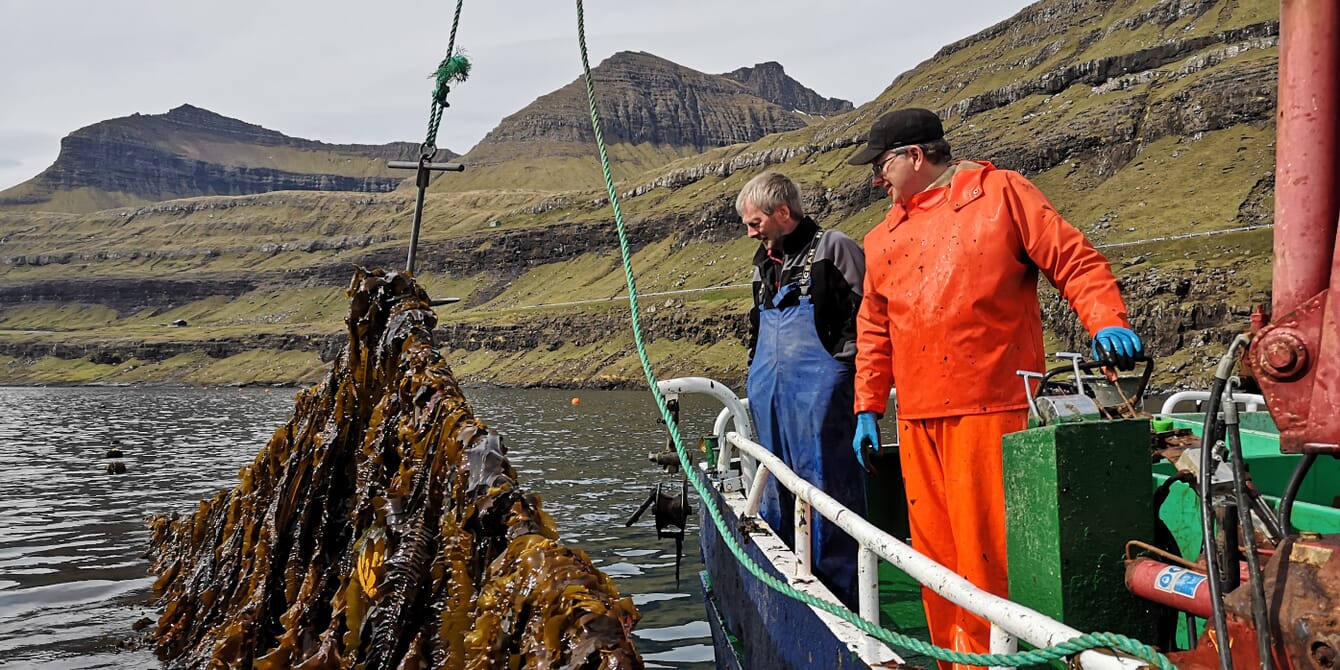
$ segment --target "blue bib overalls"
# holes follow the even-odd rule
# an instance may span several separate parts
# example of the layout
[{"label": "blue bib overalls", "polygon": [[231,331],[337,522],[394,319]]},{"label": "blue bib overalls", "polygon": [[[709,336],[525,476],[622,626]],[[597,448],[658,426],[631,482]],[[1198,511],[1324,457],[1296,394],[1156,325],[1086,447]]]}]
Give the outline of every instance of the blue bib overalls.
[{"label": "blue bib overalls", "polygon": [[[791,291],[801,290],[799,305],[781,309],[760,303],[758,337],[747,385],[749,407],[760,442],[799,475],[859,515],[865,516],[865,472],[861,469],[850,446],[855,430],[853,368],[834,359],[819,339],[814,322],[814,308],[806,287],[794,282],[781,288],[773,302],[779,305]],[[843,531],[817,514],[812,515],[811,553],[814,572],[842,601],[852,607],[856,604],[856,542]],[[790,547],[794,547],[793,496],[770,477],[760,505],[760,515]],[[801,283],[808,283],[810,272],[806,266]]]}]

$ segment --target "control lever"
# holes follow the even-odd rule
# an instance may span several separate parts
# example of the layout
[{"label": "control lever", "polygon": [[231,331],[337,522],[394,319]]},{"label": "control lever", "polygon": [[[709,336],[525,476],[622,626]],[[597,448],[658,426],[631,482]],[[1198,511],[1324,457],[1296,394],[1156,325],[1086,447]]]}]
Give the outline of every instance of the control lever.
[{"label": "control lever", "polygon": [[1081,370],[1081,361],[1084,359],[1082,354],[1071,352],[1059,352],[1055,354],[1058,359],[1069,359],[1072,363],[1077,393],[1080,395],[1086,395]]},{"label": "control lever", "polygon": [[1025,390],[1025,394],[1031,414],[1038,422],[1042,421],[1041,414],[1035,400],[1033,391],[1029,383],[1029,379],[1038,379],[1040,382],[1045,376],[1041,373],[1024,370],[1017,370],[1016,374],[1022,378]]}]

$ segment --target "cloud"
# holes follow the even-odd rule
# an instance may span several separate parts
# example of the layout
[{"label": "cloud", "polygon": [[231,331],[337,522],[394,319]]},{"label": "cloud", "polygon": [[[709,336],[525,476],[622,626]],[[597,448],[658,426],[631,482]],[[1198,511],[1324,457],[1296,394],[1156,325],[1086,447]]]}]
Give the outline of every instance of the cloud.
[{"label": "cloud", "polygon": [[[132,2],[8,2],[0,10],[0,62],[25,64],[0,70],[0,132],[39,135],[46,140],[0,152],[8,163],[19,162],[25,175],[4,167],[0,183],[26,180],[55,160],[59,137],[96,122],[133,113],[160,114],[185,102],[294,136],[336,143],[419,142],[425,134],[433,82],[428,77],[446,52],[455,4],[386,0],[373,6],[353,0],[235,0],[226,6],[163,0],[136,0]],[[621,50],[645,51],[703,72],[720,73],[770,60],[782,63],[793,77],[823,95],[864,103],[874,98],[902,72],[932,55],[939,47],[1014,14],[1027,0],[945,0],[922,4],[858,0],[824,3],[794,0],[678,0],[671,2],[585,1],[587,41],[592,65]],[[466,3],[456,39],[475,65],[470,80],[454,87],[437,144],[463,153],[504,117],[581,75],[574,4],[549,0]]]}]

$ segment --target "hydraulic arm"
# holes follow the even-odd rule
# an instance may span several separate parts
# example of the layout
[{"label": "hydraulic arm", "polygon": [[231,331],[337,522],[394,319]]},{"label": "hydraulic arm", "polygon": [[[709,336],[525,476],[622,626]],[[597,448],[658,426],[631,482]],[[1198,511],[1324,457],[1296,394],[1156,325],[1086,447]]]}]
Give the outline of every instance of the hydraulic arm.
[{"label": "hydraulic arm", "polygon": [[1287,453],[1340,453],[1340,251],[1337,247],[1337,227],[1340,222],[1340,60],[1340,4],[1332,0],[1282,0],[1281,11],[1272,319],[1255,338],[1248,357],[1281,434],[1281,450]]}]

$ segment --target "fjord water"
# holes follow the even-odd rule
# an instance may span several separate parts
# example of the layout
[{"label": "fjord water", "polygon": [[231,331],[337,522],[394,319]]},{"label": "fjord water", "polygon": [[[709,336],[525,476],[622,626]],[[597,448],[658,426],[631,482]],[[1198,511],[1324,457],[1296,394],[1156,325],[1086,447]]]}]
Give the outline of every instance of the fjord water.
[{"label": "fjord water", "polygon": [[[156,621],[158,612],[146,603],[152,582],[142,555],[149,539],[145,519],[151,515],[192,511],[201,500],[236,484],[238,472],[292,414],[294,389],[0,388],[0,666],[56,668],[146,668],[158,665],[151,649],[136,646],[135,624]],[[582,548],[643,613],[634,638],[649,668],[711,668],[711,643],[698,586],[697,517],[692,517],[676,587],[673,540],[656,540],[649,512],[631,529],[623,525],[657,482],[676,481],[646,459],[665,444],[651,396],[645,391],[596,391],[468,389],[466,395],[479,418],[502,434],[523,487],[542,496],[544,508],[554,517],[563,543]],[[125,463],[124,474],[107,474],[109,459]],[[124,452],[117,460],[104,457],[112,447]],[[698,416],[693,426],[708,425]]]}]

